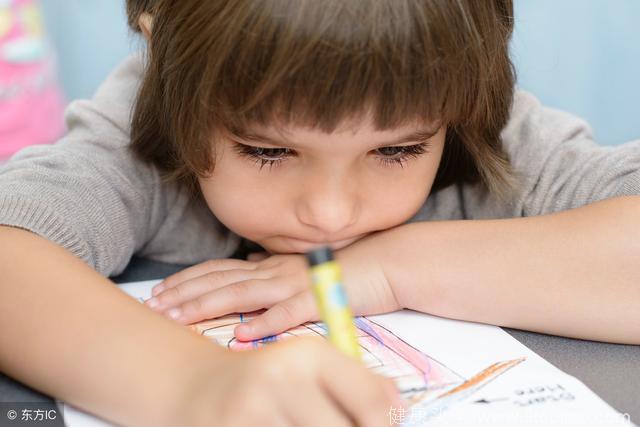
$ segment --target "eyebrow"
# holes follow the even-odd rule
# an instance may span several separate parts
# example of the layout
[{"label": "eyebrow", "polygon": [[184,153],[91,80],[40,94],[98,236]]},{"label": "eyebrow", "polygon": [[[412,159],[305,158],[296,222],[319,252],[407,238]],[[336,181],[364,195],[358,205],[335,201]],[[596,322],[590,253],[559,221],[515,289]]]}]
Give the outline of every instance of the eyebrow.
[{"label": "eyebrow", "polygon": [[[391,146],[411,142],[425,142],[439,132],[440,126],[435,129],[425,129],[410,133],[394,140],[378,144],[375,146],[380,147]],[[265,143],[281,147],[295,147],[298,145],[291,141],[285,140],[283,142],[258,133],[250,132],[235,131],[231,134],[242,141],[252,142]]]}]

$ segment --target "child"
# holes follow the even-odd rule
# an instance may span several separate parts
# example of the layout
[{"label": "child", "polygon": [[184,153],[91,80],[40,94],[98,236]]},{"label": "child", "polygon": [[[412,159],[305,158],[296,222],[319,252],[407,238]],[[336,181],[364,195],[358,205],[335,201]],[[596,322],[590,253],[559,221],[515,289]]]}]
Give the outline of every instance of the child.
[{"label": "child", "polygon": [[[356,315],[380,313],[406,308],[449,317],[576,337],[640,344],[640,226],[640,142],[609,148],[596,146],[582,120],[539,105],[531,95],[514,91],[514,74],[507,54],[513,14],[511,0],[449,2],[404,0],[352,1],[324,0],[205,1],[128,0],[129,24],[148,38],[148,59],[130,58],[105,82],[92,101],[75,102],[66,113],[70,133],[54,146],[22,150],[0,173],[0,222],[10,227],[0,227],[0,365],[5,372],[43,391],[126,425],[384,425],[388,408],[399,404],[391,386],[322,343],[293,340],[258,351],[230,355],[179,325],[232,312],[268,309],[262,316],[235,331],[239,339],[257,338],[317,318],[302,252],[321,244],[332,245],[344,270],[347,293]],[[105,277],[122,271],[134,253],[154,260],[196,265],[164,280],[144,308],[118,290]],[[257,248],[264,253],[236,260],[241,247]]]}]

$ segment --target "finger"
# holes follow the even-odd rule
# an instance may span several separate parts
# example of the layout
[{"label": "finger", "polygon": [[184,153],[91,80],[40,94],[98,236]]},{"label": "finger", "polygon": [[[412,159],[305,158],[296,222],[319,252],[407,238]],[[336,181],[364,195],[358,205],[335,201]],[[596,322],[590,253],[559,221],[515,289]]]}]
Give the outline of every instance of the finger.
[{"label": "finger", "polygon": [[263,260],[269,257],[269,253],[265,252],[255,252],[257,253],[252,253],[248,255],[247,260],[253,262],[258,262]]},{"label": "finger", "polygon": [[286,289],[271,280],[257,279],[251,279],[228,285],[186,302],[165,312],[165,314],[181,323],[187,324],[232,313],[253,311],[264,308],[270,307],[280,301],[289,297]]},{"label": "finger", "polygon": [[204,275],[209,272],[216,271],[221,271],[235,269],[251,270],[256,268],[256,264],[248,261],[235,259],[213,259],[187,268],[167,277],[160,283],[152,288],[152,295],[156,295],[164,290],[168,289],[193,278]]},{"label": "finger", "polygon": [[307,390],[302,391],[292,386],[289,398],[289,403],[285,409],[287,412],[288,418],[292,425],[299,426],[322,427],[328,426],[337,427],[346,427],[353,426],[348,416],[339,405],[338,405],[318,387],[315,384],[314,387]]},{"label": "finger", "polygon": [[315,300],[311,291],[303,291],[271,307],[268,310],[249,322],[238,325],[234,331],[236,338],[243,341],[247,341],[277,334],[304,323],[308,321],[318,319]]},{"label": "finger", "polygon": [[[291,422],[289,417],[285,413],[283,409],[282,409],[277,412],[277,417],[273,421],[266,425],[276,427],[294,427],[298,425]],[[264,418],[258,420],[254,423],[248,425],[265,425],[265,420]]]},{"label": "finger", "polygon": [[375,375],[354,359],[349,358],[333,349],[326,352],[330,355],[325,359],[330,362],[322,364],[320,374],[321,382],[335,401],[339,403],[357,425],[368,426],[381,426],[388,425],[388,416],[390,408],[398,407],[400,401],[395,387],[391,388],[389,384],[389,379]]},{"label": "finger", "polygon": [[217,420],[207,426],[219,426],[217,425],[232,427],[260,426],[271,427],[295,427],[300,425],[291,423],[289,415],[286,412],[286,408],[277,408],[274,406],[271,407],[263,408],[261,410],[248,414],[245,408],[240,411],[235,411],[235,416],[232,415],[230,420]]},{"label": "finger", "polygon": [[200,296],[236,282],[244,281],[254,278],[264,278],[268,277],[268,272],[257,272],[253,270],[243,270],[233,269],[231,270],[223,270],[210,272],[200,276],[187,280],[159,293],[145,302],[146,305],[157,311],[164,311],[194,299]]}]

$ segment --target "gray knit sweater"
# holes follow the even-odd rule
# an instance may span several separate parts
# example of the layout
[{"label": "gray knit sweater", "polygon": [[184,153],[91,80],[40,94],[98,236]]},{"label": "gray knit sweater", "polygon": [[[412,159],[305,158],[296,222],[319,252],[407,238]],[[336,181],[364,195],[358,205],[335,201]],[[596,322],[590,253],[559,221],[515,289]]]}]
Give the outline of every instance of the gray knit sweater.
[{"label": "gray knit sweater", "polygon": [[[223,226],[203,204],[195,203],[174,185],[163,182],[157,169],[136,160],[128,148],[131,110],[143,70],[141,55],[133,55],[108,77],[93,99],[73,102],[66,111],[68,134],[54,145],[28,147],[20,152],[0,168],[0,223],[30,230],[63,246],[104,275],[121,273],[133,254],[152,259],[171,263],[190,264],[213,258],[232,256],[241,239]],[[640,194],[640,140],[615,147],[605,147],[595,144],[587,124],[572,115],[541,106],[533,96],[517,91],[509,122],[502,135],[505,148],[510,156],[513,168],[522,179],[517,192],[508,202],[498,202],[480,185],[452,186],[430,195],[412,221],[459,219],[503,218],[538,215],[572,208],[614,196]]]}]

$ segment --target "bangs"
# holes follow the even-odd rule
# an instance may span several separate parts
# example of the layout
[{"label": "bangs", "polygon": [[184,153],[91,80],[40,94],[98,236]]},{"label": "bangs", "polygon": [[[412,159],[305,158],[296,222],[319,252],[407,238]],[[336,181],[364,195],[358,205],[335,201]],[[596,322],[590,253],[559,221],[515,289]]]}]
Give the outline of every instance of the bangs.
[{"label": "bangs", "polygon": [[407,121],[439,119],[446,108],[447,88],[458,85],[455,76],[445,72],[446,66],[432,37],[421,24],[409,2],[337,2],[329,8],[322,2],[302,1],[303,7],[288,7],[286,0],[269,2],[254,2],[247,16],[249,22],[262,19],[262,25],[244,34],[233,47],[233,55],[224,62],[223,79],[214,84],[208,98],[213,110],[224,112],[223,122],[242,128],[254,122],[264,125],[274,121],[320,129],[330,133],[343,121],[369,116],[378,130],[390,128]]},{"label": "bangs", "polygon": [[[491,80],[492,67],[488,66],[487,46],[477,46],[487,42],[478,37],[479,29],[469,25],[467,14],[460,2],[416,1],[407,0],[379,1],[255,0],[254,1],[200,2],[201,13],[193,13],[175,20],[190,28],[202,28],[201,33],[209,35],[207,44],[201,45],[202,40],[175,39],[175,46],[168,46],[167,52],[177,52],[184,61],[169,61],[177,67],[186,67],[175,75],[198,74],[170,85],[177,91],[194,94],[192,114],[202,123],[208,119],[213,127],[244,129],[254,123],[265,125],[275,122],[310,127],[331,133],[343,121],[368,116],[379,131],[409,122],[438,120],[444,123],[459,123],[474,116],[475,101],[481,93],[480,82]],[[197,88],[181,87],[193,80],[200,82]],[[193,60],[186,60],[194,55],[201,58],[194,68]]]}]

